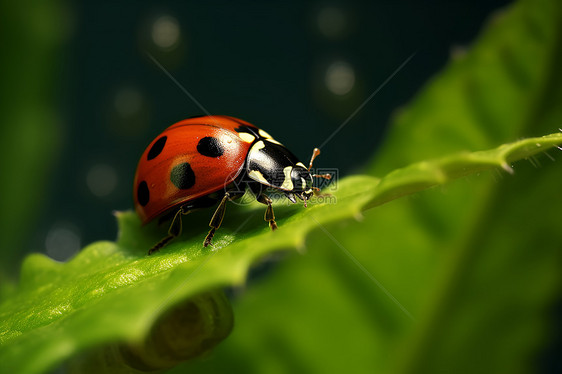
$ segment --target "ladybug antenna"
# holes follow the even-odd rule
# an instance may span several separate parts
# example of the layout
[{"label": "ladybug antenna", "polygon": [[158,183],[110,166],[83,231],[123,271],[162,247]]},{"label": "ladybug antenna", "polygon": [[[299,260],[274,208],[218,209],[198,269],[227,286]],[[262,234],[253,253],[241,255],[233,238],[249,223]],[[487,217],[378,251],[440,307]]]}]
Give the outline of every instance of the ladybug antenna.
[{"label": "ladybug antenna", "polygon": [[320,149],[318,148],[314,148],[313,152],[309,165],[308,170],[310,171],[311,167],[312,169],[313,162],[318,155],[320,155]]},{"label": "ladybug antenna", "polygon": [[[319,148],[314,148],[312,156],[309,164],[308,171],[310,171],[312,167],[313,163],[313,162],[317,156],[321,153]],[[331,179],[331,174],[312,174],[312,177],[321,178],[323,178],[329,180]]]}]

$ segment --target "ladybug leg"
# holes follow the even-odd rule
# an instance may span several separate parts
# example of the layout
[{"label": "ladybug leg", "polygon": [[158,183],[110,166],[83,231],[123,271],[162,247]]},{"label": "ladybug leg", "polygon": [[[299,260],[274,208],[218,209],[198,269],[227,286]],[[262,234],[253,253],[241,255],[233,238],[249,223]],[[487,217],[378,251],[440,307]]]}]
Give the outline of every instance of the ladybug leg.
[{"label": "ladybug leg", "polygon": [[277,225],[275,221],[275,218],[272,206],[272,201],[270,198],[263,194],[259,194],[256,198],[258,202],[267,205],[267,208],[264,216],[264,220],[268,222],[270,227],[273,231],[277,229]]},{"label": "ladybug leg", "polygon": [[321,189],[317,187],[312,187],[314,194],[314,196],[319,197],[328,197],[333,195],[329,193],[321,193]]},{"label": "ladybug leg", "polygon": [[219,205],[215,211],[209,225],[211,228],[204,241],[204,247],[207,247],[211,242],[217,228],[219,228],[223,220],[225,213],[227,200],[230,198],[230,193],[226,192]]},{"label": "ladybug leg", "polygon": [[328,173],[329,174],[312,174],[312,177],[315,178],[322,178],[327,180],[331,180],[332,176],[332,175]]},{"label": "ladybug leg", "polygon": [[182,230],[182,226],[181,215],[189,213],[183,207],[177,211],[173,218],[168,231],[168,235],[156,244],[148,251],[148,256],[155,252],[159,250],[167,244],[171,240],[180,235]]}]

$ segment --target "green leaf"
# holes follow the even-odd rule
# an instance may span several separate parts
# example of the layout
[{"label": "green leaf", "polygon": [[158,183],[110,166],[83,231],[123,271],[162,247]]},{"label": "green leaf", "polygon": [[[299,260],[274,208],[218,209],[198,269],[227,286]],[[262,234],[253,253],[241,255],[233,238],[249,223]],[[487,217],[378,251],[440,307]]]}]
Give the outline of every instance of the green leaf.
[{"label": "green leaf", "polygon": [[[544,338],[545,322],[541,320],[557,289],[561,237],[557,218],[560,168],[550,166],[528,170],[520,163],[514,176],[498,181],[472,177],[448,185],[446,193],[434,189],[382,205],[392,199],[486,169],[506,167],[516,159],[530,157],[561,143],[560,134],[524,140],[489,151],[469,153],[459,151],[484,149],[530,133],[549,133],[562,122],[560,63],[560,5],[554,1],[522,2],[498,19],[464,59],[454,62],[398,120],[373,169],[379,174],[424,159],[434,159],[397,170],[382,179],[360,175],[342,180],[333,194],[337,204],[319,202],[307,208],[279,205],[275,208],[280,230],[271,233],[262,220],[262,206],[228,207],[227,218],[216,237],[214,252],[201,247],[209,211],[185,216],[183,236],[156,255],[145,257],[146,250],[163,235],[165,228],[140,227],[137,217],[130,213],[118,214],[121,235],[117,243],[95,242],[65,265],[36,254],[25,259],[19,289],[3,291],[5,299],[0,306],[0,361],[7,372],[43,372],[80,352],[88,351],[70,363],[75,370],[105,371],[119,364],[150,368],[167,367],[205,351],[227,335],[233,322],[230,307],[217,288],[244,283],[250,265],[278,250],[304,247],[306,234],[308,255],[286,260],[271,278],[265,279],[236,304],[238,327],[230,339],[216,349],[217,359],[200,364],[207,370],[330,372],[387,370],[391,372],[475,372],[475,367],[493,372],[523,372],[522,360],[530,360]],[[196,333],[179,342],[176,326],[192,326]],[[375,206],[361,223],[349,224],[349,218],[359,218],[361,209]],[[193,316],[197,324],[177,322],[182,315]],[[367,275],[347,255],[355,256]]]},{"label": "green leaf", "polygon": [[[215,350],[212,360],[184,364],[175,371],[213,372],[402,373],[520,373],[557,371],[560,362],[555,353],[549,358],[542,356],[559,341],[559,309],[561,292],[562,234],[560,227],[562,166],[559,153],[546,154],[515,165],[514,176],[487,174],[465,178],[441,188],[434,188],[368,211],[361,223],[326,225],[329,236],[320,231],[311,234],[306,256],[287,258],[268,278],[249,288],[234,305],[238,325],[229,339]],[[388,137],[368,169],[380,176],[411,163],[469,149],[474,150],[529,135],[552,132],[562,124],[562,3],[558,1],[521,1],[494,16],[479,39],[428,84],[409,106],[399,112],[392,122]],[[412,321],[378,285],[382,285],[416,320]],[[350,253],[370,275],[365,274],[345,252]]]},{"label": "green leaf", "polygon": [[[87,348],[121,341],[130,343],[138,351],[145,351],[142,341],[161,315],[186,300],[229,285],[239,285],[244,282],[249,268],[257,259],[280,249],[303,247],[307,233],[330,222],[355,217],[365,208],[404,194],[414,192],[484,168],[497,168],[518,157],[529,157],[555,145],[562,144],[562,133],[524,140],[489,151],[466,154],[416,164],[390,174],[381,180],[366,176],[349,177],[341,181],[333,195],[324,197],[329,202],[315,204],[306,209],[299,206],[278,205],[276,209],[280,230],[271,233],[261,219],[263,209],[258,206],[234,211],[216,236],[215,246],[212,250],[201,247],[201,222],[188,221],[189,232],[157,255],[145,256],[146,251],[163,233],[154,227],[143,230],[136,215],[129,213],[118,213],[121,235],[117,243],[98,242],[91,245],[66,264],[58,263],[40,254],[30,255],[23,264],[21,282],[17,293],[0,306],[1,336],[0,363],[16,372],[40,372]],[[211,338],[215,342],[229,333],[231,321],[230,310],[218,295],[202,301],[197,307],[204,314],[210,302],[225,310],[206,323],[203,340]],[[171,360],[163,363],[151,361],[150,365],[172,366],[178,362]],[[139,365],[136,360],[144,355],[139,354],[128,364]]]}]

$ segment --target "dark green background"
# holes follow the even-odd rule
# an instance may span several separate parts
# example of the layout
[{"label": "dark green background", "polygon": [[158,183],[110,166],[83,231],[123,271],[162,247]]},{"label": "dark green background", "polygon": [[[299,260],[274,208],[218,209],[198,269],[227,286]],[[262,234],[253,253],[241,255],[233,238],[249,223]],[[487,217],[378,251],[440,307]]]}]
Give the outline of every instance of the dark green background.
[{"label": "dark green background", "polygon": [[[14,274],[25,252],[45,252],[45,242],[52,229],[62,227],[73,231],[79,238],[81,246],[96,240],[116,238],[116,227],[111,211],[132,209],[131,185],[138,158],[148,143],[164,128],[177,121],[203,112],[146,56],[149,51],[211,113],[238,116],[266,129],[306,162],[313,147],[321,144],[407,57],[416,52],[415,57],[322,150],[316,166],[338,168],[342,176],[359,170],[380,142],[390,115],[412,97],[422,84],[447,63],[452,49],[466,45],[475,37],[490,13],[507,1],[398,1],[304,2],[298,1],[126,2],[52,2],[47,4],[32,0],[4,5],[3,99],[2,130],[6,153],[2,176],[3,198],[11,209],[3,212],[3,227],[7,238],[2,249],[6,256],[3,268]],[[354,68],[356,81],[353,91],[343,96],[332,95],[325,87],[324,76],[327,66],[335,60],[345,60]],[[175,17],[181,27],[181,40],[176,49],[164,52],[152,43],[150,32],[154,20],[163,15]],[[117,176],[117,187],[107,196],[100,198],[92,194],[86,183],[87,173],[98,163],[112,167]],[[329,6],[341,9],[347,22],[341,36],[330,38],[318,31],[317,18],[320,11]],[[132,89],[140,94],[142,105],[140,111],[124,117],[115,110],[115,98],[122,89]],[[36,138],[38,146],[30,145],[24,150],[10,139],[26,142],[26,131]],[[33,115],[33,125],[19,126],[17,119],[27,114]],[[69,254],[61,253],[58,259],[63,260]],[[26,174],[27,179],[18,179],[20,173]]]}]

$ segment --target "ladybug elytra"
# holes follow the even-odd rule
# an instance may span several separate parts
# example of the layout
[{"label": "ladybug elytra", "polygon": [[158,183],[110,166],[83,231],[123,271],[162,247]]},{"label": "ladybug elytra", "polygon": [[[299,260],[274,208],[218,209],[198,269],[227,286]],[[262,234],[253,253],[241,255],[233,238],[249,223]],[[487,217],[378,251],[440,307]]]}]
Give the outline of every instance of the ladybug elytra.
[{"label": "ladybug elytra", "polygon": [[165,130],[150,143],[139,161],[135,176],[133,189],[135,208],[144,225],[157,218],[172,217],[168,235],[150,249],[149,254],[158,250],[181,233],[181,215],[202,208],[209,208],[219,203],[209,224],[211,228],[203,243],[205,247],[210,244],[215,232],[221,225],[225,212],[226,201],[240,198],[248,188],[260,203],[267,205],[264,218],[273,231],[277,228],[271,200],[262,190],[269,189],[280,191],[292,202],[296,202],[296,197],[306,202],[317,188],[313,187],[313,176],[330,179],[330,175],[315,175],[310,172],[313,160],[321,152],[315,148],[308,168],[293,155],[289,150],[263,130],[245,121],[230,116],[201,116],[187,119],[176,123]]}]

